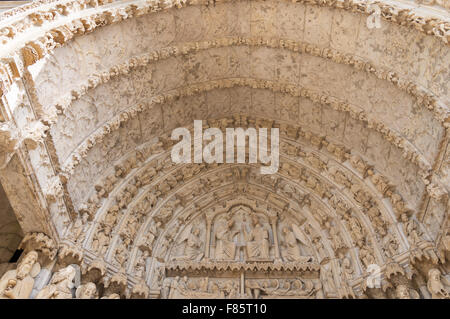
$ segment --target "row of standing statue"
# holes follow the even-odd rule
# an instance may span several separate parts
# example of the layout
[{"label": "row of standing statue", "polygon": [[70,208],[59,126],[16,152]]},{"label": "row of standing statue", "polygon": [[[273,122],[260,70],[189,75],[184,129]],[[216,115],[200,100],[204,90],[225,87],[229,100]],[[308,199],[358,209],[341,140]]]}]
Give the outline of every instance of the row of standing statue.
[{"label": "row of standing statue", "polygon": [[[35,251],[30,251],[24,256],[15,269],[7,271],[0,279],[0,299],[28,299],[32,297],[35,299],[91,299],[98,298],[97,286],[92,281],[81,285],[75,286],[75,278],[77,275],[77,270],[74,266],[70,265],[55,272],[51,277],[50,281],[39,291],[33,297],[33,291],[35,287],[36,278],[41,271],[41,267],[38,261],[38,253]],[[112,295],[100,297],[103,299],[118,299],[121,297],[117,294],[110,294]]]},{"label": "row of standing statue", "polygon": [[[104,299],[117,299],[122,297],[115,293],[100,297],[96,284],[90,282],[76,285],[77,268],[71,265],[60,269],[53,273],[48,283],[36,293],[36,278],[41,271],[41,267],[38,261],[38,253],[35,251],[29,251],[18,264],[16,269],[7,271],[0,279],[0,299],[27,299],[31,298],[40,299],[95,299],[99,298]],[[450,299],[450,282],[441,273],[438,268],[433,268],[428,271],[427,286],[432,299]],[[396,294],[397,298],[418,298],[418,296],[412,295],[407,286],[403,285],[399,285],[396,289]]]}]

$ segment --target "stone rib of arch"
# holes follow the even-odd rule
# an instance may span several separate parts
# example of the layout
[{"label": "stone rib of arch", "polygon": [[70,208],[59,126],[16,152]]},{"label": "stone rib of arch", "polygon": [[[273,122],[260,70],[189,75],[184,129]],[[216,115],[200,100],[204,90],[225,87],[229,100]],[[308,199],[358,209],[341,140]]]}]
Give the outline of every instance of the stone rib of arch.
[{"label": "stone rib of arch", "polygon": [[[118,65],[115,65],[106,71],[89,75],[85,81],[72,90],[68,96],[62,97],[60,101],[49,108],[56,107],[62,114],[76,100],[85,95],[89,90],[94,89],[99,85],[107,83],[113,78],[128,74],[134,70],[172,57],[189,55],[190,53],[217,48],[241,46],[252,47],[266,47],[287,50],[300,54],[307,54],[329,60],[338,64],[348,65],[358,70],[363,70],[369,74],[372,74],[381,80],[387,81],[410,94],[416,99],[422,102],[421,105],[433,111],[435,117],[443,124],[448,121],[449,111],[447,106],[437,101],[437,97],[432,93],[428,93],[426,89],[422,88],[414,83],[401,78],[398,74],[374,65],[355,55],[342,53],[336,50],[328,48],[322,48],[312,44],[300,41],[295,41],[287,39],[274,39],[261,37],[255,38],[247,38],[237,37],[235,38],[225,38],[199,42],[190,42],[175,46],[166,47],[138,56],[132,58]],[[44,119],[47,123],[51,123],[57,120],[44,115]]]},{"label": "stone rib of arch", "polygon": [[[334,109],[341,110],[348,113],[352,118],[367,124],[369,128],[372,128],[379,133],[389,142],[402,150],[405,158],[419,167],[419,169],[422,173],[423,178],[430,180],[431,166],[415,147],[408,141],[396,133],[390,130],[382,124],[373,119],[367,120],[367,117],[363,111],[349,109],[347,104],[339,101],[331,100],[327,96],[321,95],[290,85],[283,86],[272,81],[249,79],[230,79],[221,81],[211,81],[205,84],[204,89],[205,91],[223,87],[228,88],[238,86],[267,88],[276,92],[279,91],[296,96],[304,96],[317,103],[321,103],[330,106]],[[153,104],[154,102],[159,103],[169,102],[180,96],[191,96],[194,94],[198,94],[202,85],[175,90],[175,92],[157,96],[153,98],[153,102],[139,104],[118,114],[108,123],[99,128],[82,142],[74,152],[69,156],[67,161],[62,166],[62,170],[69,176],[81,159],[86,156],[90,149],[94,147],[97,143],[102,141],[104,137],[116,130],[124,123],[135,117]]]},{"label": "stone rib of arch", "polygon": [[[89,10],[82,6],[80,12],[87,11],[88,14],[71,22],[69,26],[79,24],[79,26],[72,29],[65,25],[60,26],[52,30],[48,30],[50,38],[55,37],[57,45],[63,45],[67,40],[72,38],[77,35],[87,32],[91,32],[98,27],[125,20],[130,18],[173,8],[181,8],[192,5],[209,5],[209,1],[206,0],[202,3],[187,1],[183,2],[177,1],[146,3],[142,1],[136,1],[123,7],[107,5],[105,6],[93,6],[101,9],[99,10]],[[449,24],[444,17],[434,17],[441,28],[431,28],[429,21],[417,14],[420,8],[413,8],[403,9],[409,12],[409,17],[399,8],[394,3],[384,4],[381,5],[383,11],[381,17],[390,22],[397,23],[401,25],[407,25],[425,33],[434,35],[440,38],[444,43],[448,44],[447,34],[444,28]],[[32,20],[27,22],[19,21],[25,28],[29,26],[31,21],[38,25],[42,24],[44,20],[57,21],[53,18],[58,17],[57,12],[69,11],[73,8],[80,4],[79,0],[63,4],[60,8],[52,7],[46,12],[33,13],[22,19],[26,21],[28,19]],[[296,1],[305,4],[331,7],[357,12],[361,14],[368,14],[367,8],[368,4],[363,1],[352,1],[345,3],[340,1],[334,2],[322,2]],[[424,16],[432,14],[429,10]],[[231,1],[222,0],[223,4]],[[39,59],[44,55],[41,51]],[[64,39],[58,39],[62,34]],[[89,15],[90,11],[94,14]],[[12,37],[16,36],[13,32]],[[58,24],[53,21],[52,24]],[[40,46],[35,44],[36,48]],[[63,30],[57,28],[63,28]]]}]

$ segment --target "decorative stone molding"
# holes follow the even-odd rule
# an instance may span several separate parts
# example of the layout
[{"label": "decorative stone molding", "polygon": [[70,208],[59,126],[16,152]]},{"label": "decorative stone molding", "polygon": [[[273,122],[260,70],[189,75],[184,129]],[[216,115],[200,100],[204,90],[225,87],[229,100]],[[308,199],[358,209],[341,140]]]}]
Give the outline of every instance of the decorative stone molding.
[{"label": "decorative stone molding", "polygon": [[230,79],[211,81],[197,85],[189,86],[178,90],[174,90],[167,93],[155,96],[148,102],[137,105],[119,114],[106,124],[98,129],[74,151],[69,160],[62,167],[63,171],[70,175],[74,168],[93,146],[103,140],[105,136],[118,129],[124,123],[135,117],[140,113],[152,105],[166,103],[185,96],[193,96],[201,92],[209,91],[215,89],[238,87],[248,87],[258,89],[268,89],[276,92],[280,92],[310,99],[315,103],[326,104],[336,110],[347,112],[353,118],[365,122],[369,128],[373,129],[378,132],[388,141],[392,142],[403,151],[403,156],[415,164],[423,171],[422,176],[428,176],[431,169],[431,166],[425,158],[415,148],[412,144],[405,140],[397,133],[392,131],[383,124],[370,117],[362,110],[358,110],[348,104],[324,95],[321,95],[304,88],[289,84],[283,84],[273,81],[248,78],[230,78]]},{"label": "decorative stone molding", "polygon": [[127,287],[127,278],[126,274],[122,272],[119,272],[115,274],[108,280],[106,280],[105,287],[105,294],[117,294],[121,296],[125,296],[126,291]]},{"label": "decorative stone molding", "polygon": [[54,260],[57,253],[57,249],[56,244],[53,239],[49,237],[43,233],[33,233],[27,233],[24,237],[19,247],[24,250],[25,253],[29,251],[37,251],[41,257],[45,257],[44,256],[50,260]]},{"label": "decorative stone molding", "polygon": [[148,286],[145,281],[141,281],[133,287],[130,298],[133,299],[146,299],[148,298],[150,294],[150,290]]},{"label": "decorative stone molding", "polygon": [[[171,57],[184,56],[194,52],[216,48],[221,48],[237,46],[262,47],[284,49],[301,54],[306,54],[327,59],[339,64],[347,65],[374,75],[378,78],[389,82],[413,96],[435,114],[436,118],[444,125],[449,121],[450,114],[447,106],[438,103],[436,97],[414,83],[402,78],[399,74],[376,66],[360,57],[349,54],[345,54],[330,48],[322,48],[313,44],[285,39],[263,38],[237,38],[225,38],[209,41],[186,43],[182,45],[163,48],[140,56],[134,57],[127,61],[115,66],[111,67],[108,71],[90,75],[84,84],[79,87],[72,90],[70,96],[62,97],[61,101],[54,106],[63,114],[73,101],[78,99],[84,95],[90,90],[96,88],[98,85],[107,83],[113,78],[128,74],[134,70]],[[54,123],[57,119],[47,118],[45,120],[50,123]]]},{"label": "decorative stone molding", "polygon": [[[43,11],[31,13],[24,18],[11,25],[0,30],[1,34],[4,34],[4,42],[10,41],[30,27],[36,25],[41,25],[45,22],[61,19],[62,16],[70,16],[73,11],[82,11],[87,8],[86,4],[91,5],[96,8],[98,5],[100,10],[95,10],[93,15],[88,15],[72,21],[69,25],[61,26],[58,28],[68,28],[72,36],[92,32],[95,28],[146,14],[168,9],[173,8],[180,8],[192,5],[209,5],[209,0],[195,1],[185,1],[181,2],[177,0],[173,1],[159,2],[152,1],[148,2],[138,1],[126,4],[121,7],[103,7],[102,5],[111,1],[100,1],[88,2],[81,0],[70,2],[62,3]],[[426,34],[435,36],[441,39],[444,43],[448,43],[448,21],[442,20],[438,17],[433,17],[430,11],[423,16],[414,8],[400,8],[391,4],[379,3],[381,11],[381,16],[384,20],[416,29]],[[312,5],[332,7],[366,15],[371,14],[366,1],[329,1],[321,2],[317,0],[315,1],[295,1]],[[47,35],[42,38],[52,39],[60,45],[64,44],[56,41],[50,30],[50,35]],[[55,47],[55,43],[48,45],[47,50],[51,50]],[[15,10],[9,12],[9,16],[14,16]],[[29,8],[22,8],[17,11],[25,11]],[[53,29],[53,33],[58,29]]]},{"label": "decorative stone molding", "polygon": [[266,263],[262,262],[254,263],[237,263],[215,262],[194,263],[194,262],[185,261],[183,262],[172,262],[166,265],[166,271],[180,272],[185,271],[207,272],[212,270],[229,271],[234,271],[249,270],[267,272],[285,271],[292,272],[318,272],[320,268],[319,264],[309,263]]},{"label": "decorative stone molding", "polygon": [[82,282],[92,282],[96,283],[100,282],[100,281],[106,273],[106,265],[103,259],[97,259],[93,261],[88,265],[84,264],[83,263],[82,269],[82,273],[84,281]]},{"label": "decorative stone molding", "polygon": [[81,265],[83,260],[84,254],[82,250],[79,247],[73,246],[69,244],[64,243],[59,247],[58,252],[58,263],[64,266],[69,266],[67,265],[74,264]]}]

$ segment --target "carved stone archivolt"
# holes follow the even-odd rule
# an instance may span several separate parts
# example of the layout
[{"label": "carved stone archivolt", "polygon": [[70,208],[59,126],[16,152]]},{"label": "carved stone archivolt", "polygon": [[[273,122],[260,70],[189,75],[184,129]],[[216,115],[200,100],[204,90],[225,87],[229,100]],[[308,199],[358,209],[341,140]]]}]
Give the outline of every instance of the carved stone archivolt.
[{"label": "carved stone archivolt", "polygon": [[[450,299],[449,257],[449,207],[450,174],[448,69],[450,29],[448,1],[350,1],[213,1],[129,1],[39,0],[0,14],[0,180],[25,235],[21,243],[22,255],[0,278],[0,298],[75,299],[162,298],[353,298]],[[280,129],[280,166],[275,174],[261,175],[259,163],[173,163],[171,130],[182,126],[193,132],[193,120],[203,120],[203,129],[250,128]],[[380,28],[368,28],[367,19],[376,16],[379,7]],[[254,149],[246,147],[246,159]]]}]

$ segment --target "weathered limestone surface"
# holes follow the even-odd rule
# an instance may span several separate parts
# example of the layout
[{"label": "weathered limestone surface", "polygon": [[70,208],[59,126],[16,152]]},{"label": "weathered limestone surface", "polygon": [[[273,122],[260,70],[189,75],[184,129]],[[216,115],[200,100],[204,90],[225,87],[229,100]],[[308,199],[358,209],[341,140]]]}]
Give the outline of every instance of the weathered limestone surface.
[{"label": "weathered limestone surface", "polygon": [[[112,298],[450,298],[449,275],[450,242],[449,231],[450,151],[449,145],[450,21],[448,1],[379,1],[380,28],[368,28],[367,19],[376,14],[366,1],[269,1],[249,0],[203,1],[41,0],[0,13],[0,179],[5,193],[0,225],[0,298]],[[280,132],[280,168],[274,175],[260,175],[259,164],[175,164],[169,155],[175,142],[170,139],[172,130],[180,126],[193,130],[193,120],[203,120],[204,128],[278,128]],[[25,251],[16,264],[4,264],[18,245]],[[373,265],[380,269],[379,286],[370,286]]]}]

